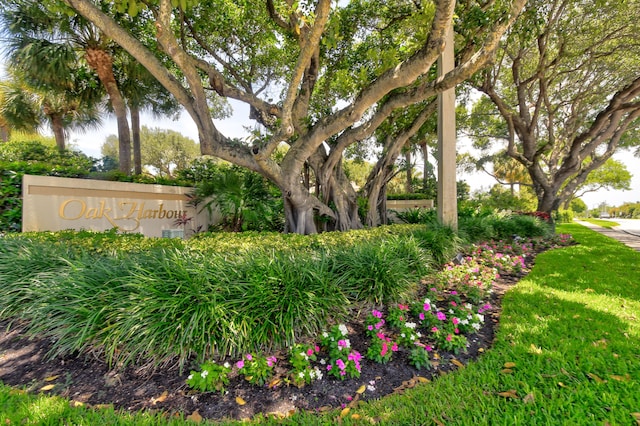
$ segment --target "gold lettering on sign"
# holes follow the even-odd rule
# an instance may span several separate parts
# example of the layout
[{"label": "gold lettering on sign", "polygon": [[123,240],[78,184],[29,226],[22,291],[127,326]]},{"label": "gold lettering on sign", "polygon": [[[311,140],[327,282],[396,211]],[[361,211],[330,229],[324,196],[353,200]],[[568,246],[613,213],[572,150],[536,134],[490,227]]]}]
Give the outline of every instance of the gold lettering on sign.
[{"label": "gold lettering on sign", "polygon": [[[77,220],[81,218],[85,213],[86,207],[86,203],[81,200],[71,199],[67,200],[60,205],[59,215],[62,219],[71,220]],[[72,203],[79,203],[81,207],[80,212],[76,217],[66,217],[66,207]]]},{"label": "gold lettering on sign", "polygon": [[[140,225],[141,220],[158,220],[175,219],[183,216],[187,214],[187,210],[168,210],[164,208],[164,204],[160,203],[157,209],[146,208],[145,202],[125,201],[120,201],[117,205],[116,211],[106,205],[106,200],[100,200],[99,205],[95,207],[88,207],[85,201],[77,199],[68,199],[61,203],[59,210],[59,217],[66,220],[78,220],[82,219],[99,220],[103,219],[109,222],[112,226],[120,229],[124,231],[135,231]],[[130,221],[129,223],[134,225],[133,228],[124,225],[123,221]]]}]

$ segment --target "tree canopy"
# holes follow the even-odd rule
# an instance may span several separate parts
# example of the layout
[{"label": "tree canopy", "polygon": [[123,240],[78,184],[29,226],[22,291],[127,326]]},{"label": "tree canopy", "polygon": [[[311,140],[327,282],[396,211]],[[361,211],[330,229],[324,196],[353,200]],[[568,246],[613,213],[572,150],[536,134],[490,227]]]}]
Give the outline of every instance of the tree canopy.
[{"label": "tree canopy", "polygon": [[486,96],[475,108],[474,138],[475,146],[486,152],[497,142],[510,157],[522,164],[528,173],[538,201],[537,210],[551,212],[596,181],[602,182],[603,177],[592,174],[607,163],[618,149],[638,146],[640,140],[636,136],[640,127],[640,74],[637,69],[640,62],[639,25],[640,1],[533,0],[528,3],[521,17],[510,30],[499,52],[495,65],[478,74],[473,80],[474,86]]},{"label": "tree canopy", "polygon": [[[404,145],[434,113],[433,103],[436,95],[468,79],[492,59],[499,42],[524,5],[525,0],[499,1],[495,2],[439,0],[432,2],[401,0],[354,0],[350,2],[270,0],[215,0],[208,2],[158,0],[154,1],[118,0],[114,1],[65,0],[66,4],[89,21],[143,65],[182,105],[197,125],[202,153],[212,155],[257,172],[277,185],[283,192],[287,232],[311,233],[317,230],[315,215],[325,216],[326,229],[348,229],[361,227],[355,190],[344,173],[342,162],[349,149],[373,139],[379,126],[397,121],[406,108],[414,106],[417,111],[397,133],[394,143]],[[250,116],[260,130],[259,136],[248,142],[232,139],[220,132],[213,119],[221,99],[239,101],[249,105]],[[445,31],[455,23],[456,67],[441,78],[436,78],[435,63],[443,49]],[[282,158],[276,159],[272,154],[282,142],[290,147]],[[370,175],[369,180],[386,179],[384,173]],[[45,0],[50,7],[62,8],[60,3]],[[398,152],[395,144],[386,152]],[[386,153],[378,161],[389,162]],[[302,179],[306,171],[312,179]]]}]

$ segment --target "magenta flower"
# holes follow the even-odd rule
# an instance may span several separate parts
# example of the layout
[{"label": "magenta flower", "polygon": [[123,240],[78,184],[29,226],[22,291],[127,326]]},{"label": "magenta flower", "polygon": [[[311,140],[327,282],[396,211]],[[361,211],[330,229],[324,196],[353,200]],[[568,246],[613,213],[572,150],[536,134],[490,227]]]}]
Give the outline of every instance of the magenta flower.
[{"label": "magenta flower", "polygon": [[423,314],[422,312],[418,315],[420,320],[423,321],[424,321],[425,317],[424,312]]},{"label": "magenta flower", "polygon": [[431,331],[435,333],[438,332],[438,328],[434,326],[435,327],[432,327]]},{"label": "magenta flower", "polygon": [[247,354],[246,357],[246,359],[250,361],[252,360],[252,356],[251,354]]},{"label": "magenta flower", "polygon": [[372,316],[376,317],[377,318],[382,318],[382,313],[380,311],[374,310],[372,312]]},{"label": "magenta flower", "polygon": [[424,311],[429,311],[431,309],[430,304],[426,303],[425,303],[423,307]]},{"label": "magenta flower", "polygon": [[346,366],[343,360],[341,359],[337,359],[336,361],[336,365],[338,366],[340,370],[344,371],[346,367]]},{"label": "magenta flower", "polygon": [[384,357],[386,354],[388,350],[388,347],[386,343],[384,341],[382,344],[381,356]]},{"label": "magenta flower", "polygon": [[271,367],[277,362],[277,360],[275,356],[272,356],[267,358],[267,364],[270,368]]},{"label": "magenta flower", "polygon": [[241,360],[236,363],[237,368],[242,369],[244,366],[244,362],[245,361]]},{"label": "magenta flower", "polygon": [[438,312],[437,315],[438,320],[444,321],[445,319],[446,321],[446,315],[444,313],[440,312]]},{"label": "magenta flower", "polygon": [[430,351],[432,351],[432,347],[430,345],[426,345],[428,346],[425,346],[425,350],[429,352]]},{"label": "magenta flower", "polygon": [[394,352],[397,352],[398,351],[398,347],[397,343],[393,343],[391,350]]},{"label": "magenta flower", "polygon": [[368,325],[367,328],[370,332],[371,331],[373,330],[373,326],[372,325]]},{"label": "magenta flower", "polygon": [[314,350],[311,348],[310,347],[307,351],[307,356],[312,356],[314,354]]},{"label": "magenta flower", "polygon": [[460,320],[456,317],[455,317],[452,319],[452,323],[455,325],[459,324]]}]

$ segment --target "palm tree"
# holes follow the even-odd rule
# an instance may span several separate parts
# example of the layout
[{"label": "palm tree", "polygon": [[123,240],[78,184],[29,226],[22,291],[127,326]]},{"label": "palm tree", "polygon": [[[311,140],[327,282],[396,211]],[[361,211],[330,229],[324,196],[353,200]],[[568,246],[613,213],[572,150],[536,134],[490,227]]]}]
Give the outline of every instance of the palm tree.
[{"label": "palm tree", "polygon": [[100,110],[98,104],[99,98],[92,98],[73,89],[62,92],[49,90],[44,87],[37,88],[29,84],[16,69],[9,69],[9,79],[0,84],[0,115],[7,132],[7,140],[11,129],[34,132],[47,122],[54,135],[57,147],[61,151],[66,150],[66,139],[70,129],[82,131],[95,128],[100,125]]},{"label": "palm tree", "polygon": [[54,89],[64,90],[69,78],[73,74],[70,69],[82,58],[96,74],[109,99],[117,121],[120,152],[120,171],[131,174],[131,142],[126,103],[118,86],[114,71],[112,43],[93,25],[80,16],[67,14],[62,11],[55,12],[49,9],[41,2],[33,0],[7,0],[1,8],[1,16],[4,26],[4,31],[12,65],[21,70],[40,85],[44,85]]}]

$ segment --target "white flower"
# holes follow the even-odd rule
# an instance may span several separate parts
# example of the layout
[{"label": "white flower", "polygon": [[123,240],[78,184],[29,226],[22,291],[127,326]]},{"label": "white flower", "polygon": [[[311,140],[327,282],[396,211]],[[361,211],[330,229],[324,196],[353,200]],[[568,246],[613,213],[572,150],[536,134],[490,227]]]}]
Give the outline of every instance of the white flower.
[{"label": "white flower", "polygon": [[324,359],[320,359],[319,362],[321,365],[325,365],[326,364],[326,360]]},{"label": "white flower", "polygon": [[190,374],[187,379],[188,380],[192,380],[193,379],[193,375],[191,374]]},{"label": "white flower", "polygon": [[415,329],[416,327],[416,323],[411,322],[407,322],[406,324],[405,322],[405,327],[412,329]]},{"label": "white flower", "polygon": [[476,331],[480,331],[479,330],[481,327],[482,326],[478,323],[473,323],[472,326]]},{"label": "white flower", "polygon": [[431,303],[430,298],[429,300],[428,298],[424,300],[424,304],[428,304],[430,305]]},{"label": "white flower", "polygon": [[298,373],[298,375],[300,379],[304,379],[304,371],[303,373],[302,371]]},{"label": "white flower", "polygon": [[323,337],[326,338],[329,336],[327,332],[325,330],[322,334]]},{"label": "white flower", "polygon": [[229,368],[231,368],[231,366],[229,362],[225,362],[223,365],[224,367],[228,369]]},{"label": "white flower", "polygon": [[348,333],[347,327],[343,324],[340,324],[338,327],[339,331],[341,332],[343,336],[346,336]]},{"label": "white flower", "polygon": [[405,334],[403,333],[401,333],[401,337],[404,338],[405,336]]},{"label": "white flower", "polygon": [[477,319],[481,322],[484,322],[485,321],[484,316],[485,315],[477,314],[476,315]]},{"label": "white flower", "polygon": [[373,392],[374,392],[376,388],[372,385],[368,385],[367,388],[368,391]]},{"label": "white flower", "polygon": [[461,320],[460,323],[462,325],[467,325],[469,324],[469,320],[467,319],[463,319],[465,320]]},{"label": "white flower", "polygon": [[321,380],[323,378],[323,374],[319,368],[317,367],[315,367],[315,371],[314,369],[316,379],[319,380]]},{"label": "white flower", "polygon": [[207,370],[205,370],[201,372],[201,376],[204,380],[206,378],[209,373],[209,371]]},{"label": "white flower", "polygon": [[417,332],[416,335],[418,338],[423,336],[421,334],[420,332],[419,332]]},{"label": "white flower", "polygon": [[465,304],[466,309],[471,310],[473,309],[473,305],[470,303],[466,303],[468,304]]},{"label": "white flower", "polygon": [[448,312],[450,314],[454,314],[454,311],[451,309],[449,309]]}]

